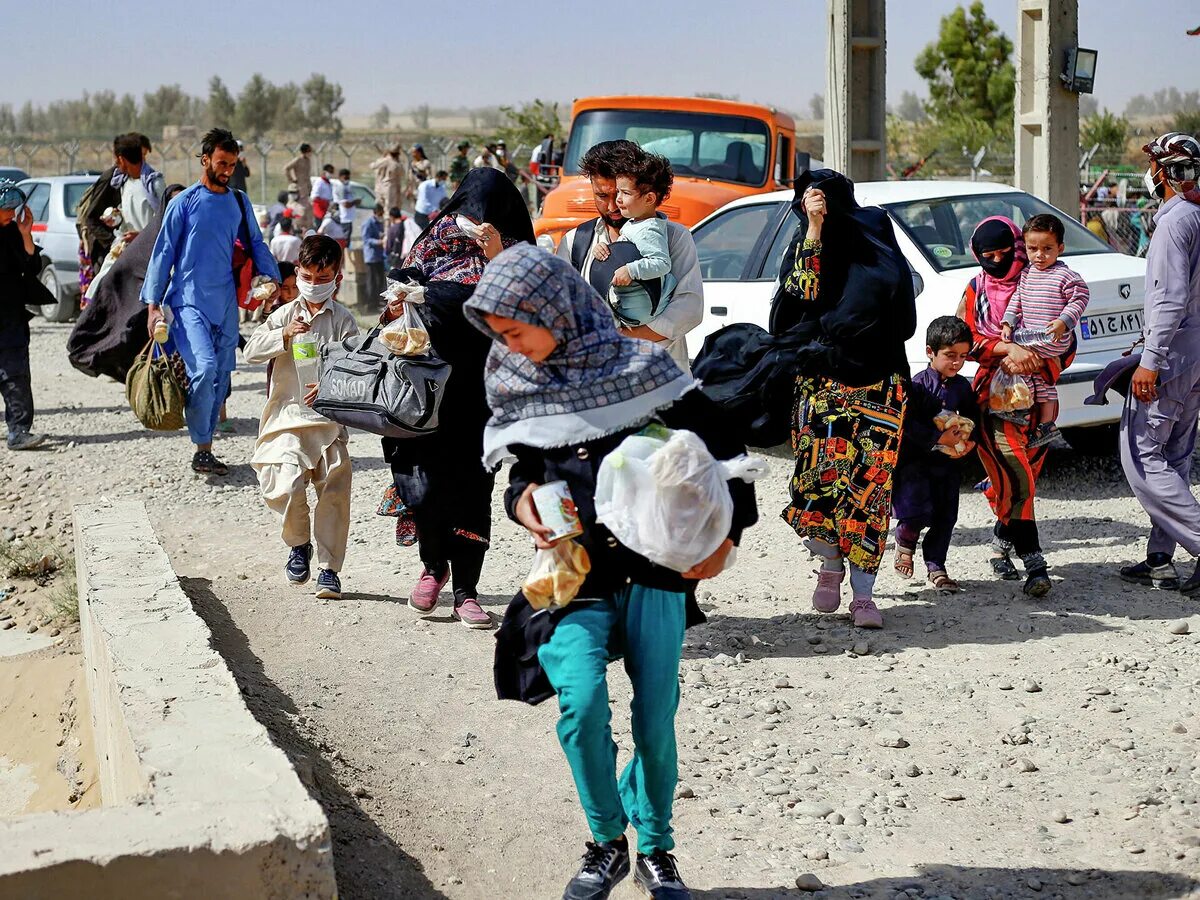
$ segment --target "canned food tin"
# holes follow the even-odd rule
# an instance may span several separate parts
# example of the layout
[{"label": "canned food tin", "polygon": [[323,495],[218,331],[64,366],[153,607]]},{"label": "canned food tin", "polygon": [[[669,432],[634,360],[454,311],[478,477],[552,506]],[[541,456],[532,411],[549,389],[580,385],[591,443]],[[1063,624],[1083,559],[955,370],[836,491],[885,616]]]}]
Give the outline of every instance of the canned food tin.
[{"label": "canned food tin", "polygon": [[552,533],[549,540],[553,541],[580,536],[584,530],[567,483],[560,480],[541,485],[533,491],[532,499],[540,520]]}]

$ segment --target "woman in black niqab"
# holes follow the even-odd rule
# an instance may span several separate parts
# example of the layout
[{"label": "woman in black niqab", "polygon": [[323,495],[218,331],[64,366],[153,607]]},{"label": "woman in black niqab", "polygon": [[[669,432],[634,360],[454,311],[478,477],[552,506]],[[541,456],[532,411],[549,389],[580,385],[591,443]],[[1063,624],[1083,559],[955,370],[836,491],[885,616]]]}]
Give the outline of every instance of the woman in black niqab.
[{"label": "woman in black niqab", "polygon": [[849,608],[856,626],[881,628],[883,619],[873,600],[874,583],[886,544],[891,507],[891,489],[905,407],[908,371],[904,342],[915,330],[915,307],[910,271],[896,242],[890,219],[882,209],[861,207],[855,199],[851,180],[830,169],[804,173],[798,180],[793,208],[801,222],[783,264],[771,315],[771,333],[796,339],[797,375],[791,441],[797,464],[791,483],[791,501],[781,515],[805,541],[806,547],[822,561],[812,605],[820,613],[838,610],[847,561],[853,597]]},{"label": "woman in black niqab", "polygon": [[[417,438],[383,440],[383,452],[393,471],[393,496],[405,507],[397,526],[398,543],[418,542],[424,569],[409,597],[409,605],[422,616],[434,611],[440,591],[451,578],[456,617],[469,627],[490,628],[491,620],[478,604],[478,583],[490,537],[494,474],[483,469],[483,429],[491,415],[484,389],[484,366],[493,341],[469,323],[462,313],[492,254],[521,242],[535,243],[531,219],[518,190],[501,172],[490,169],[473,169],[414,244],[402,268],[390,271],[390,280],[419,283],[425,290],[422,312],[434,351],[452,367],[439,408],[439,428],[434,434]],[[400,314],[403,304],[390,304],[381,317],[385,323]]]}]

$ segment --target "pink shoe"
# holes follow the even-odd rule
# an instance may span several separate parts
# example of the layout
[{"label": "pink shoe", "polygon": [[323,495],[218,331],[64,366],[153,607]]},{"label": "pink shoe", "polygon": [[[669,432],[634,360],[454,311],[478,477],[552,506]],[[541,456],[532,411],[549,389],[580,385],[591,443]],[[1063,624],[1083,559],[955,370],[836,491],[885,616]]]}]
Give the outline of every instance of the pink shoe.
[{"label": "pink shoe", "polygon": [[440,578],[426,569],[411,592],[408,605],[414,610],[423,615],[430,613],[435,609],[440,593],[450,578],[450,572],[448,566],[445,574]]},{"label": "pink shoe", "polygon": [[460,604],[456,605],[453,611],[453,616],[469,629],[489,629],[493,627],[493,623],[489,614],[483,610],[475,598],[468,598]]},{"label": "pink shoe", "polygon": [[846,576],[844,571],[835,571],[818,570],[817,575],[817,585],[812,598],[813,608],[819,612],[826,613],[836,612],[840,605],[840,586]]},{"label": "pink shoe", "polygon": [[856,627],[878,629],[883,627],[883,617],[872,598],[867,598],[853,598],[849,608],[853,619],[853,623]]}]

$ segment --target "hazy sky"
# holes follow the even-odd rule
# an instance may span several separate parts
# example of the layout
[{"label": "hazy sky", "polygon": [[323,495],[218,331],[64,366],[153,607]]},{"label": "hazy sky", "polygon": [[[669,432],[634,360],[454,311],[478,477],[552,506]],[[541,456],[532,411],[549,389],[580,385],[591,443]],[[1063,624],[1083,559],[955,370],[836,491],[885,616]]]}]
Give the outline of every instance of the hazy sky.
[{"label": "hazy sky", "polygon": [[[824,90],[825,0],[635,0],[483,3],[478,0],[382,2],[279,2],[130,4],[111,0],[50,0],[49,4],[5,4],[4,30],[23,39],[8,41],[0,101],[18,106],[29,98],[39,103],[101,89],[139,94],[162,83],[178,83],[191,93],[206,94],[209,76],[218,72],[236,93],[248,76],[259,70],[271,81],[300,81],[319,70],[343,85],[346,115],[368,114],[385,102],[395,112],[423,103],[439,106],[483,106],[542,97],[557,100],[604,93],[689,93],[715,91],[806,112],[810,96]],[[1152,6],[1121,0],[1080,0],[1080,44],[1100,50],[1096,87],[1098,102],[1120,112],[1131,96],[1174,85],[1185,91],[1200,86],[1200,39],[1183,33],[1200,24],[1198,0],[1155,0]],[[888,5],[888,94],[893,103],[903,90],[923,90],[911,63],[920,49],[935,37],[939,18],[959,3],[954,0],[892,0]],[[987,12],[1014,38],[1017,0],[986,0]]]}]

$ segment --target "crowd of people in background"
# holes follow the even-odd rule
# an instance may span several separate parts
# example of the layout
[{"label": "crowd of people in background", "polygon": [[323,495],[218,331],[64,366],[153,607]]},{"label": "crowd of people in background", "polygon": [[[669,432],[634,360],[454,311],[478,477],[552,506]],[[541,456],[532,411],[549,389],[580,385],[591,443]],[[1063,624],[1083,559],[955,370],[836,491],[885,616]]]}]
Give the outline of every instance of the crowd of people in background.
[{"label": "crowd of people in background", "polygon": [[[592,187],[596,216],[566,234],[555,255],[535,246],[532,221],[503,141],[486,144],[473,159],[464,140],[447,170],[436,170],[420,145],[392,148],[372,164],[377,202],[361,225],[349,169],[315,165],[307,143],[284,169],[289,186],[259,219],[239,185],[249,173],[239,141],[217,128],[203,138],[198,183],[167,186],[146,159],[151,144],[138,134],[115,139],[113,167],[99,178],[80,207],[80,260],[88,303],[67,347],[72,364],[86,373],[124,375],[147,337],[162,343],[184,382],[193,472],[216,478],[229,472],[212,450],[240,344],[246,363],[267,365],[268,392],[251,461],[264,503],[280,521],[284,579],[295,586],[310,582],[315,559],[317,597],[340,599],[349,533],[352,454],[347,429],[312,411],[318,385],[299,376],[294,345],[354,340],[360,326],[340,299],[350,236],[358,233],[370,297],[385,295],[380,327],[419,310],[431,347],[449,367],[434,434],[381,441],[390,472],[378,510],[394,519],[397,546],[417,546],[421,567],[407,603],[420,617],[433,614],[448,586],[453,619],[473,630],[497,625],[478,599],[491,536],[495,476],[510,462],[503,509],[541,551],[556,544],[533,499],[541,485],[565,482],[580,521],[579,542],[592,562],[575,603],[540,613],[519,590],[496,632],[495,675],[498,696],[535,704],[557,695],[559,737],[590,833],[582,863],[564,891],[566,900],[602,900],[629,872],[652,897],[691,897],[672,855],[679,665],[685,628],[703,620],[695,587],[726,569],[758,512],[753,485],[731,478],[732,523],[715,552],[686,571],[671,570],[623,544],[596,515],[599,468],[624,440],[652,424],[693,433],[716,461],[739,457],[754,440],[733,409],[697,387],[682,339],[701,321],[703,289],[692,234],[657,211],[674,183],[670,163],[628,140],[598,143],[579,162]],[[795,231],[784,257],[764,339],[775,348],[761,412],[782,421],[796,461],[782,518],[818,562],[811,605],[821,615],[838,611],[849,579],[851,622],[862,629],[884,626],[874,587],[892,535],[896,572],[911,579],[918,547],[933,587],[947,593],[962,589],[949,572],[964,460],[976,455],[986,471],[985,494],[994,515],[989,564],[998,579],[1023,580],[1026,594],[1042,598],[1053,588],[1035,514],[1037,487],[1057,413],[1054,385],[1075,356],[1074,330],[1087,305],[1087,285],[1061,261],[1064,223],[1053,215],[984,219],[969,240],[979,266],[956,315],[936,318],[925,335],[928,369],[911,376],[904,346],[917,327],[913,283],[886,211],[860,206],[849,178],[818,169],[795,180]],[[1200,595],[1200,569],[1182,581],[1171,562],[1177,545],[1200,557],[1200,508],[1189,486],[1200,399],[1200,142],[1173,132],[1148,144],[1147,188],[1160,205],[1147,261],[1144,349],[1115,363],[1096,383],[1125,395],[1120,448],[1125,475],[1152,524],[1145,559],[1119,571],[1126,580]],[[38,255],[22,191],[0,185],[0,378],[10,450],[31,450],[45,439],[34,432],[27,303],[36,302]],[[618,779],[605,674],[613,656],[622,658],[633,685],[633,756]],[[248,339],[240,331],[237,270],[249,261],[267,298]],[[696,361],[697,370],[742,378],[740,350],[717,340]],[[996,402],[1001,374],[1036,400],[1030,413]],[[549,134],[529,170],[535,178],[556,159]],[[969,359],[980,367],[972,382],[958,373]],[[631,823],[637,832],[635,857],[624,834]]]}]

